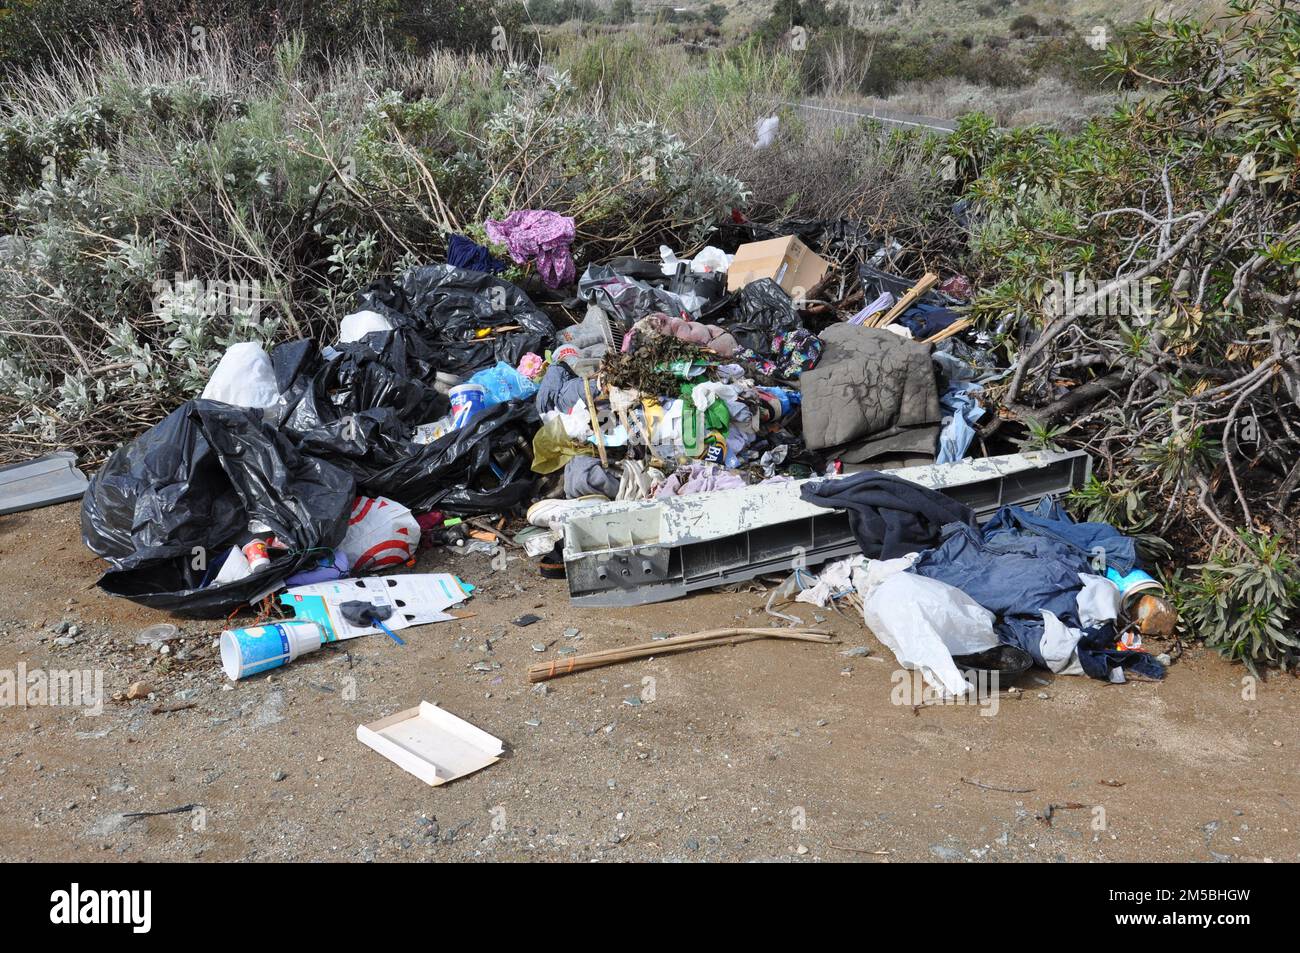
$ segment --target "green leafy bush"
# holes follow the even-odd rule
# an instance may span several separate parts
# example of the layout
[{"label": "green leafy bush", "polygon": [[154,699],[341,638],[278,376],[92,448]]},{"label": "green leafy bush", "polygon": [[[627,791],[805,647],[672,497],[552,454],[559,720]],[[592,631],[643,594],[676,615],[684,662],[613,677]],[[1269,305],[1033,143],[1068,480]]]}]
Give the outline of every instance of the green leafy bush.
[{"label": "green leafy bush", "polygon": [[1220,548],[1208,563],[1190,568],[1199,574],[1189,581],[1180,577],[1175,589],[1183,628],[1190,636],[1204,639],[1205,644],[1231,660],[1243,662],[1255,674],[1263,668],[1295,666],[1300,659],[1300,637],[1297,633],[1296,615],[1300,610],[1300,577],[1296,561],[1279,538],[1242,531],[1239,545]]}]

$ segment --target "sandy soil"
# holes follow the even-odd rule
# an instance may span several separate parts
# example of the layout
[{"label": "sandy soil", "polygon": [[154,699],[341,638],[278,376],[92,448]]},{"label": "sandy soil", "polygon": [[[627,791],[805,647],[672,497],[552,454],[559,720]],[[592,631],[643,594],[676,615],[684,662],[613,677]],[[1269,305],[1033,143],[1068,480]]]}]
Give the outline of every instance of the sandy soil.
[{"label": "sandy soil", "polygon": [[[1248,689],[1242,668],[1193,648],[1162,682],[1115,685],[1032,672],[992,716],[973,706],[921,708],[895,703],[893,658],[853,617],[830,614],[825,624],[844,641],[838,646],[759,642],[638,662],[554,680],[545,694],[526,683],[525,668],[571,645],[582,652],[742,621],[765,626],[761,594],[718,592],[631,610],[578,610],[569,605],[564,582],[542,580],[524,559],[496,573],[485,555],[428,554],[419,570],[451,570],[479,586],[470,619],[411,630],[405,648],[377,636],[326,649],[267,676],[231,686],[210,646],[223,625],[173,619],[183,630],[172,660],[134,641],[140,629],[167,616],[97,592],[99,561],[80,544],[77,503],[0,519],[0,670],[99,669],[109,697],[145,680],[153,699],[108,701],[101,715],[64,707],[0,707],[0,860],[481,860],[1228,861],[1300,859],[1300,684],[1282,676]],[[445,788],[428,788],[355,740],[355,727],[422,701],[435,702],[506,741],[506,758]],[[134,818],[122,815],[187,806],[186,812]],[[185,700],[194,707],[154,714],[155,707]],[[520,628],[511,621],[531,611],[543,620]],[[78,629],[70,644],[56,631],[65,621]],[[870,658],[840,655],[856,645],[871,648]]]}]

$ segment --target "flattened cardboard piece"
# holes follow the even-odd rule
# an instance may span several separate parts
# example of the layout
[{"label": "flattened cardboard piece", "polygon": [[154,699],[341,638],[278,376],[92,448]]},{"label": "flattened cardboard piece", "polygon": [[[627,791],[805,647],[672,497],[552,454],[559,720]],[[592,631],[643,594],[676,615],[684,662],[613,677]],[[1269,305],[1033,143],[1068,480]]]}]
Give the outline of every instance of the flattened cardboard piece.
[{"label": "flattened cardboard piece", "polygon": [[728,273],[727,291],[734,292],[754,281],[769,277],[793,298],[798,288],[806,295],[823,279],[831,264],[813,252],[795,235],[740,245]]},{"label": "flattened cardboard piece", "polygon": [[369,724],[357,726],[356,738],[403,769],[431,786],[438,786],[480,770],[496,762],[504,750],[503,742],[466,721],[430,703],[422,701],[420,705]]},{"label": "flattened cardboard piece", "polygon": [[295,587],[280,596],[281,603],[292,609],[296,618],[315,622],[322,626],[326,642],[340,641],[382,632],[378,627],[356,625],[345,619],[339,608],[344,602],[362,600],[378,607],[392,607],[393,613],[384,623],[394,630],[449,620],[456,617],[445,611],[467,599],[473,588],[450,573],[436,573],[341,579]]}]

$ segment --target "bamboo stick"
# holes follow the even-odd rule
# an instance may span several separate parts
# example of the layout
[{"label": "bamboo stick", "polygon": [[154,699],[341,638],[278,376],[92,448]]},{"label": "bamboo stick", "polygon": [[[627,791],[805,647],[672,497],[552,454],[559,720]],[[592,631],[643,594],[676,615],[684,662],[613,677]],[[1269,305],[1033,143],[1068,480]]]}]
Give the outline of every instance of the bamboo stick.
[{"label": "bamboo stick", "polygon": [[927,292],[938,282],[939,278],[937,274],[927,272],[900,300],[881,318],[877,318],[870,326],[878,328],[883,328],[905,312],[918,299]]},{"label": "bamboo stick", "polygon": [[734,644],[768,638],[777,638],[824,643],[831,643],[835,640],[823,630],[797,629],[754,629],[732,628],[705,631],[621,648],[603,650],[535,664],[528,668],[529,682],[538,682],[577,672],[645,657],[725,644]]},{"label": "bamboo stick", "polygon": [[584,377],[583,381],[586,404],[589,411],[590,419],[600,460],[602,467],[608,467],[609,462],[590,386],[590,378]]},{"label": "bamboo stick", "polygon": [[946,328],[924,339],[922,343],[936,343],[945,339],[951,337],[974,324],[974,320],[969,318],[957,320]]}]

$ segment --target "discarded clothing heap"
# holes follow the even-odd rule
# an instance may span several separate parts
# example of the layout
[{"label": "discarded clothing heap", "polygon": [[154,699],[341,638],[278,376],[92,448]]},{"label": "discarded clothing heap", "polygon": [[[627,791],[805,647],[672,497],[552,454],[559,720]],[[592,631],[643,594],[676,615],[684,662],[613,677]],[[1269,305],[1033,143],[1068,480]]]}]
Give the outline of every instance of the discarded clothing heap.
[{"label": "discarded clothing heap", "polygon": [[1057,672],[1069,671],[1075,663],[1092,678],[1111,679],[1114,669],[1127,669],[1149,678],[1162,679],[1165,668],[1145,653],[1117,648],[1114,621],[1092,617],[1080,609],[1079,600],[1087,585],[1108,567],[1125,574],[1135,567],[1134,541],[1105,523],[1074,523],[1056,501],[1046,497],[1033,513],[1018,507],[1004,507],[978,531],[968,526],[949,528],[941,545],[920,555],[911,571],[961,589],[999,617],[998,634],[1002,642],[1017,645],[1032,655],[1036,663]]},{"label": "discarded clothing heap", "polygon": [[[935,491],[880,473],[868,472],[841,479],[804,484],[800,496],[821,506],[847,509],[871,576],[855,581],[864,597],[868,625],[892,648],[916,637],[901,630],[947,614],[950,630],[955,617],[980,618],[967,611],[971,602],[988,612],[987,629],[1002,643],[1023,649],[1038,665],[1060,674],[1084,674],[1100,680],[1123,681],[1124,671],[1154,679],[1164,678],[1164,667],[1151,656],[1119,642],[1116,628],[1121,592],[1104,574],[1108,569],[1121,576],[1137,568],[1134,541],[1106,523],[1074,523],[1055,499],[1044,497],[1034,511],[1006,505],[979,528],[969,508]],[[951,672],[928,656],[924,666],[948,692],[954,691]],[[893,572],[914,574],[946,587],[925,589],[905,580],[883,582]],[[889,605],[912,604],[917,612],[906,625]],[[969,652],[976,639],[961,642]]]}]

